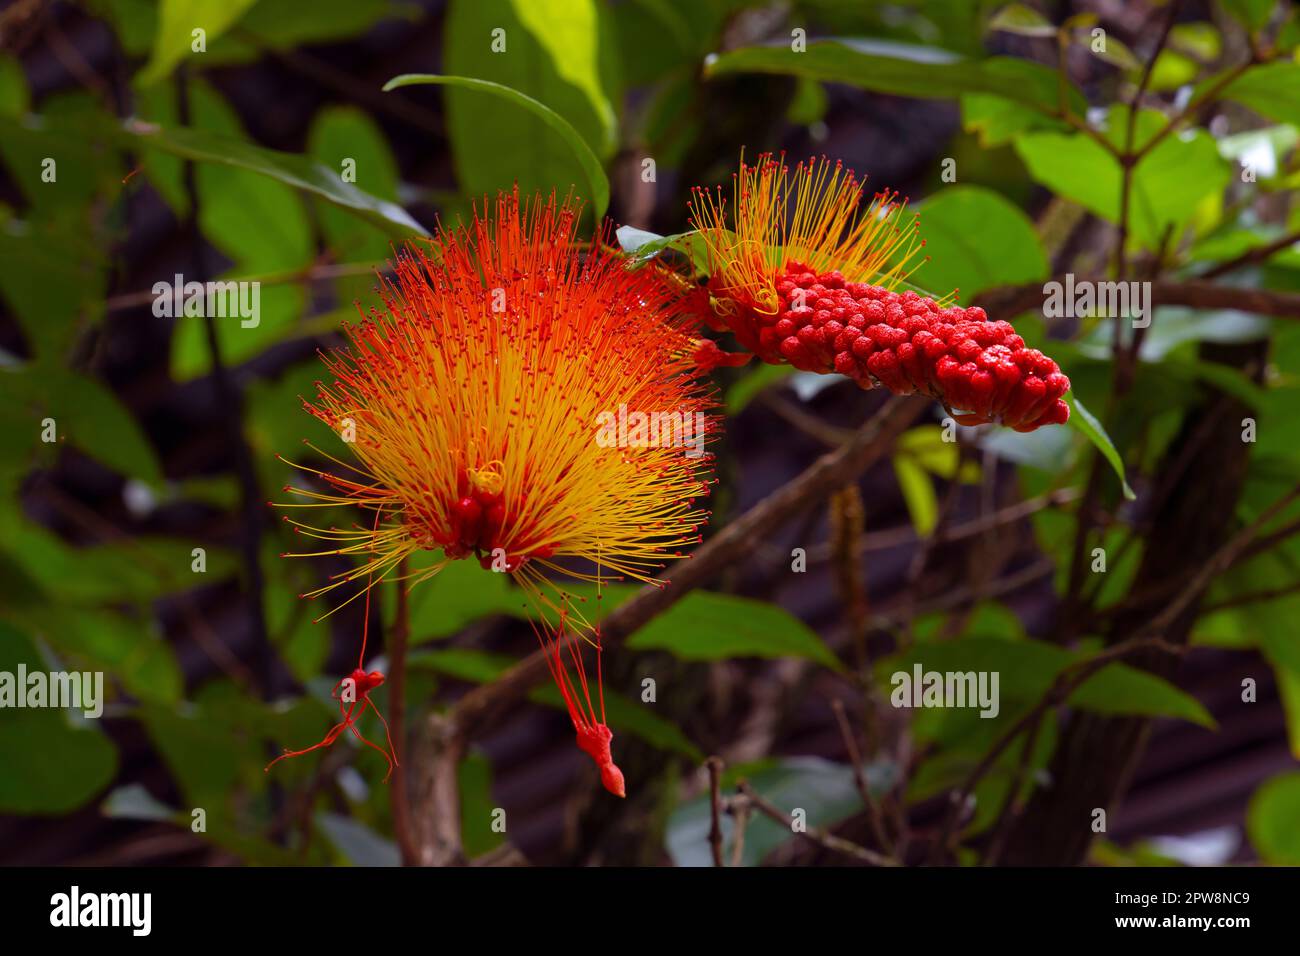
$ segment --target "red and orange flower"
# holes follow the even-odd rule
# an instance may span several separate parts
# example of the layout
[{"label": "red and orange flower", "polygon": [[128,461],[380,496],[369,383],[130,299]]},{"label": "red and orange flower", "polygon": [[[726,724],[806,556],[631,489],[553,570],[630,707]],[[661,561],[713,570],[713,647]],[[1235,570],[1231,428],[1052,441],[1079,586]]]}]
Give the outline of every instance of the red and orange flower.
[{"label": "red and orange flower", "polygon": [[[707,514],[695,501],[707,492],[711,457],[701,449],[716,427],[711,390],[694,355],[698,347],[675,290],[653,269],[631,270],[602,241],[578,242],[579,207],[568,201],[520,201],[517,193],[498,197],[493,214],[476,215],[471,225],[403,249],[381,291],[384,305],[345,330],[350,346],[324,357],[333,381],[322,383],[308,409],[336,432],[354,434],[355,463],[313,471],[312,486],[289,489],[308,501],[294,507],[358,506],[367,516],[350,529],[294,522],[300,532],[328,543],[317,555],[355,556],[361,562],[309,596],[318,596],[353,583],[361,585],[348,601],[387,578],[417,550],[442,552],[430,567],[404,575],[406,587],[420,584],[454,560],[476,558],[487,572],[508,573],[559,625],[541,625],[538,632],[583,748],[597,762],[606,788],[622,796],[623,778],[611,759],[597,656],[594,704],[579,646],[563,638],[570,623],[599,651],[599,635],[575,609],[558,577],[599,582],[615,577],[650,583],[657,569],[698,539]],[[628,411],[691,423],[696,450],[672,441],[601,441],[605,423]]]},{"label": "red and orange flower", "polygon": [[923,260],[917,220],[893,192],[880,192],[864,203],[865,189],[851,172],[822,158],[788,168],[783,158],[764,155],[752,166],[742,161],[734,183],[730,216],[723,191],[695,190],[690,218],[705,242],[711,307],[706,318],[716,330],[730,329],[742,346],[764,361],[816,372],[840,372],[867,389],[882,386],[897,394],[924,393],[942,402],[963,425],[996,421],[1024,432],[1066,420],[1070,411],[1062,398],[1070,383],[1053,360],[1026,345],[1008,322],[990,322],[982,309],[952,306],[952,295],[938,301],[903,288],[908,277]]}]

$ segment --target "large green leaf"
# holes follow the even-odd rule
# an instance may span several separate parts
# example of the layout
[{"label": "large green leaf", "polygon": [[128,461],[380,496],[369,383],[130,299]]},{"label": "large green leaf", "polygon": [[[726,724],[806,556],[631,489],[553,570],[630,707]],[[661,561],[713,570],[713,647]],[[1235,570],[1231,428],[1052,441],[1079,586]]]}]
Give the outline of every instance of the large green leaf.
[{"label": "large green leaf", "polygon": [[[558,135],[571,151],[581,169],[598,217],[603,215],[609,204],[609,183],[598,157],[569,121],[542,102],[500,83],[467,77],[424,74],[406,74],[394,78],[384,85],[385,91],[413,85],[428,84],[447,85],[481,93],[490,93],[525,109]],[[489,193],[509,188],[514,181],[527,190],[531,182],[533,189],[566,191],[565,172],[548,172],[548,161],[540,157],[541,149],[539,145],[539,157],[534,158],[532,175],[526,176],[518,172],[509,175],[492,172],[492,166],[476,150],[461,168],[460,178],[463,190],[472,193]],[[517,164],[520,158],[517,150],[502,149],[484,146],[484,153],[495,153]],[[500,128],[498,124],[485,121],[481,114],[475,114],[473,129]],[[511,165],[511,170],[519,170],[519,165]]]},{"label": "large green leaf", "polygon": [[635,633],[627,642],[628,649],[669,651],[682,660],[713,661],[739,657],[779,658],[796,657],[814,661],[834,669],[842,666],[834,654],[808,626],[783,609],[763,601],[706,591],[693,591],[667,612],[659,616]]},{"label": "large green leaf", "polygon": [[476,560],[449,561],[438,574],[412,591],[410,598],[411,637],[414,644],[454,634],[476,620],[495,613],[522,613],[527,602],[523,593],[510,587],[507,575],[483,569]]},{"label": "large green leaf", "polygon": [[378,225],[397,237],[427,234],[427,230],[394,203],[371,196],[350,183],[343,182],[337,170],[327,168],[305,157],[260,147],[240,139],[188,128],[166,128],[138,120],[130,120],[122,128],[119,140],[128,150],[143,147],[161,150],[186,159],[249,170],[320,197]]},{"label": "large green leaf", "polygon": [[[22,814],[56,815],[70,812],[88,802],[110,782],[117,768],[116,750],[107,738],[87,723],[76,724],[60,709],[16,709],[7,707],[0,710],[0,753],[4,754],[5,767],[0,776],[0,812]],[[0,622],[0,671],[15,675],[19,664],[25,665],[29,673],[48,669],[28,637]]]},{"label": "large green leaf", "polygon": [[965,131],[977,133],[981,146],[987,149],[1007,143],[1023,132],[1042,129],[1065,129],[1065,122],[1019,102],[996,95],[980,93],[969,93],[961,95],[962,124]]},{"label": "large green leaf", "polygon": [[[1133,171],[1129,219],[1132,238],[1144,247],[1155,248],[1169,227],[1180,230],[1195,218],[1198,201],[1221,193],[1232,173],[1209,134],[1196,130],[1183,135],[1166,137],[1140,161]],[[1110,221],[1118,221],[1121,209],[1122,168],[1114,156],[1098,143],[1082,133],[1030,132],[1017,137],[1014,145],[1032,178],[1061,196],[1074,201]],[[1140,147],[1168,123],[1161,114],[1146,110],[1139,114],[1134,145]],[[1110,112],[1104,134],[1116,146],[1123,147],[1127,120],[1121,109]]]},{"label": "large green leaf", "polygon": [[[308,153],[328,168],[344,171],[346,163],[352,163],[356,185],[378,199],[396,203],[398,198],[399,176],[397,166],[380,127],[364,112],[356,108],[335,106],[321,110],[314,118],[308,139]],[[341,261],[381,262],[391,255],[390,239],[383,231],[348,214],[329,204],[322,204],[320,211],[321,226],[334,256]]]},{"label": "large green leaf", "polygon": [[[953,641],[921,643],[906,653],[882,660],[876,667],[877,680],[888,687],[895,672],[911,673],[918,663],[925,672],[996,672],[999,678],[998,695],[1006,701],[1028,702],[1038,699],[1067,666],[1086,660],[1086,656],[1039,641],[973,637]],[[1198,701],[1160,678],[1122,663],[1111,663],[1077,686],[1068,701],[1072,706],[1108,714],[1120,713],[1185,719],[1206,726],[1213,726],[1213,719]]]},{"label": "large green leaf", "polygon": [[946,188],[919,206],[921,234],[925,237],[928,260],[911,277],[916,284],[942,293],[958,288],[962,300],[969,302],[975,293],[988,288],[1036,281],[1045,278],[1048,272],[1047,259],[1032,223],[1023,211],[996,193],[983,187],[958,185]]},{"label": "large green leaf", "polygon": [[1111,664],[1084,681],[1070,696],[1069,703],[1074,706],[1100,713],[1162,717],[1176,717],[1211,728],[1215,726],[1213,718],[1200,702],[1158,677],[1123,664]]},{"label": "large green leaf", "polygon": [[1300,62],[1275,62],[1250,67],[1225,87],[1220,95],[1246,106],[1263,116],[1285,123],[1300,125]]},{"label": "large green leaf", "polygon": [[[954,99],[968,93],[991,93],[1053,115],[1058,109],[1059,75],[1053,70],[1025,60],[997,57],[981,60],[967,59],[943,49],[875,40],[839,39],[810,43],[804,52],[795,52],[789,45],[740,48],[720,55],[705,64],[706,76],[753,72],[795,75],[828,82],[849,84],[877,92],[916,97]],[[1077,90],[1067,85],[1069,102],[1073,111],[1081,116],[1087,105]]]},{"label": "large green leaf", "polygon": [[451,0],[444,23],[443,73],[497,85],[455,84],[446,91],[447,131],[461,192],[474,197],[509,189],[517,182],[523,194],[556,191],[562,196],[572,188],[592,201],[596,216],[602,216],[608,205],[608,189],[601,163],[611,158],[617,146],[618,61],[606,6],[596,0]]},{"label": "large green leaf", "polygon": [[1259,788],[1251,799],[1247,812],[1246,825],[1251,842],[1258,853],[1269,863],[1286,866],[1300,866],[1300,827],[1295,826],[1300,817],[1300,772],[1290,771],[1273,777]]},{"label": "large green leaf", "polygon": [[161,7],[153,53],[149,62],[138,77],[140,85],[150,85],[168,76],[180,61],[192,54],[193,31],[200,29],[204,31],[204,45],[218,37],[241,17],[257,0],[161,0]]},{"label": "large green leaf", "polygon": [[1116,448],[1098,419],[1084,406],[1072,392],[1067,392],[1064,398],[1071,410],[1069,424],[1088,438],[1108,462],[1120,480],[1125,498],[1132,500],[1136,497],[1126,478],[1124,464]]},{"label": "large green leaf", "polygon": [[21,410],[32,435],[39,436],[43,444],[48,434],[46,419],[52,419],[54,443],[69,443],[126,476],[137,478],[157,486],[162,482],[161,470],[152,448],[135,419],[110,390],[94,380],[75,373],[46,367],[39,367],[0,376],[0,396]]}]

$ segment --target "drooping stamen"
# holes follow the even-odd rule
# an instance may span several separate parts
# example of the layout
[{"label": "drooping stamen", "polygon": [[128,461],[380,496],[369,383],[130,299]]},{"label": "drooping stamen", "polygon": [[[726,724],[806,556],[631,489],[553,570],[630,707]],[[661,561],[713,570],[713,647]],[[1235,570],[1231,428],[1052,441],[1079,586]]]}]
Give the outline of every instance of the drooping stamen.
[{"label": "drooping stamen", "polygon": [[[334,686],[330,696],[339,701],[339,710],[343,719],[332,727],[317,744],[298,750],[286,750],[274,759],[264,768],[264,773],[281,760],[304,755],[331,746],[345,730],[349,730],[362,743],[384,756],[388,766],[383,782],[387,783],[398,763],[387,721],[368,695],[384,683],[384,675],[378,671],[366,672],[363,667],[367,645],[370,614],[370,596],[373,582],[371,578],[362,592],[365,596],[362,639],[357,666],[352,673]],[[372,742],[361,733],[354,721],[368,708],[377,716],[385,730],[386,749]],[[339,691],[350,682],[353,697],[345,710],[345,694]]]}]

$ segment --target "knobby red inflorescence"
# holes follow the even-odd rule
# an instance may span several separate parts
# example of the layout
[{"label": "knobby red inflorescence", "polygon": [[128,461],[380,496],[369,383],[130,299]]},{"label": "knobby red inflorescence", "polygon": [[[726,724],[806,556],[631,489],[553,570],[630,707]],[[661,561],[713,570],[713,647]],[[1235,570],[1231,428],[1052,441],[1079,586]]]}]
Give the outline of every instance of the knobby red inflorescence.
[{"label": "knobby red inflorescence", "polygon": [[1026,344],[1007,321],[990,321],[981,307],[944,306],[912,291],[898,293],[864,283],[847,282],[837,270],[820,273],[793,261],[777,277],[778,309],[773,315],[760,315],[752,348],[766,362],[787,362],[804,371],[843,373],[864,388],[882,386],[897,394],[923,393],[965,413],[953,416],[962,425],[996,421],[1019,431],[1031,431],[1043,425],[1065,423],[1070,411],[1062,397],[1071,385],[1054,360]]},{"label": "knobby red inflorescence", "polygon": [[[867,198],[862,182],[840,164],[823,159],[787,166],[783,157],[761,156],[754,166],[743,161],[734,179],[730,212],[723,191],[695,190],[690,219],[705,241],[709,283],[687,298],[691,307],[711,329],[732,332],[742,347],[769,364],[788,364],[805,371],[845,374],[864,388],[884,387],[898,394],[922,393],[942,402],[960,424],[1000,423],[1023,432],[1067,421],[1070,409],[1062,398],[1070,383],[1053,360],[1026,345],[1008,322],[991,322],[980,307],[962,308],[900,288],[925,258],[917,218],[906,215],[906,202],[888,190]],[[716,347],[700,349],[700,362],[707,367],[744,362]]]}]

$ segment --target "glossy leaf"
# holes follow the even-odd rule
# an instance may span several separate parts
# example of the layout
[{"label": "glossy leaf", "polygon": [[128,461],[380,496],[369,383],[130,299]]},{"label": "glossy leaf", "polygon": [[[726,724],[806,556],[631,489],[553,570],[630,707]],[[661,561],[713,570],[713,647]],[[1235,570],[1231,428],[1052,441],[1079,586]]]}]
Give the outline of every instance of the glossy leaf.
[{"label": "glossy leaf", "polygon": [[796,657],[814,661],[837,670],[841,668],[839,661],[816,633],[784,609],[762,601],[705,591],[694,591],[634,634],[625,645],[631,650],[664,650],[683,660],[708,661],[750,656],[764,658]]}]

